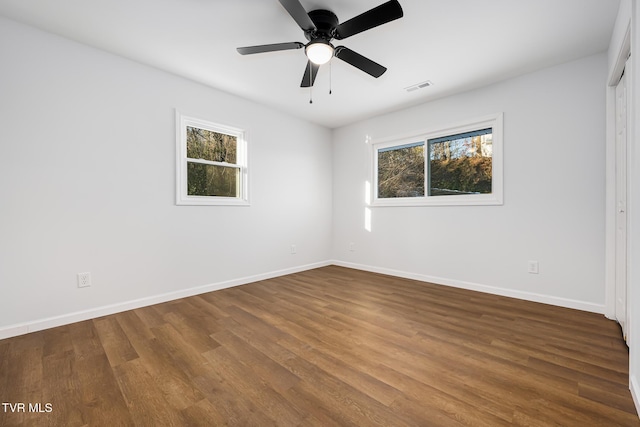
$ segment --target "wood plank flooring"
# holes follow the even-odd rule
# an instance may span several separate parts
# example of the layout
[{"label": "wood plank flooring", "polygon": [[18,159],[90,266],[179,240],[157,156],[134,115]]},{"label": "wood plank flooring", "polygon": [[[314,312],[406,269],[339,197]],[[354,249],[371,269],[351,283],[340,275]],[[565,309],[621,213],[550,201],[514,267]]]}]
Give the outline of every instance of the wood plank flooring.
[{"label": "wood plank flooring", "polygon": [[0,407],[0,425],[9,426],[411,426],[640,426],[628,387],[628,352],[617,324],[599,315],[331,266],[161,304],[0,341],[0,402],[25,405],[25,410],[12,412],[9,406]]}]

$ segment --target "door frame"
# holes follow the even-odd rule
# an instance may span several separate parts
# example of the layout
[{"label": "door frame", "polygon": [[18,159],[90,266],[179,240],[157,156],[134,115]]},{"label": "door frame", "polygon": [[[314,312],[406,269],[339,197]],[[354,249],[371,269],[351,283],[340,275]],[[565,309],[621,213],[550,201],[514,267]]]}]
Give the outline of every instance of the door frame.
[{"label": "door frame", "polygon": [[[619,46],[616,57],[616,62],[608,78],[606,94],[606,122],[605,173],[606,179],[605,200],[605,317],[616,321],[616,214],[616,119],[616,87],[621,77],[628,59],[631,52],[631,26],[629,22],[622,42]],[[627,122],[627,160],[629,152],[629,142],[634,138],[635,128],[632,119]],[[633,79],[631,70],[627,69],[626,74],[627,93],[632,94]],[[627,117],[633,118],[633,97],[627,96]],[[629,181],[629,175],[627,171],[627,184]],[[627,240],[627,254],[629,249]],[[627,305],[627,319],[629,318]]]},{"label": "door frame", "polygon": [[[628,154],[630,146],[627,129],[630,123],[629,106],[630,102],[627,89],[627,83],[632,72],[631,61],[627,60],[624,72],[616,87],[616,135],[615,154],[616,158],[615,165],[616,169],[615,190],[616,213],[615,222],[616,231],[615,252],[615,318],[621,327],[624,340],[628,339],[629,317],[628,289],[629,253],[629,239],[628,212],[629,162]],[[621,129],[617,128],[620,117],[619,106],[624,109],[624,139],[619,138]],[[620,105],[620,91],[622,95],[624,105]],[[619,232],[623,228],[623,233]],[[622,277],[618,277],[620,272]]]}]

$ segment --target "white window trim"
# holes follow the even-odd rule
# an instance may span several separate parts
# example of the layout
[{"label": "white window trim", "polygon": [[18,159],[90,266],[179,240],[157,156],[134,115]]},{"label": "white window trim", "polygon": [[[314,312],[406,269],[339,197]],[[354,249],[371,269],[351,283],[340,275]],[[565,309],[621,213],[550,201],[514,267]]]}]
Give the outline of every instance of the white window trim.
[{"label": "white window trim", "polygon": [[[440,206],[489,205],[503,205],[503,112],[468,121],[436,130],[419,131],[406,135],[383,139],[378,141],[372,141],[372,155],[373,165],[372,169],[371,206]],[[492,194],[432,196],[427,195],[418,197],[378,198],[378,150],[395,146],[399,146],[409,143],[423,141],[425,145],[425,193],[428,193],[428,161],[426,157],[428,152],[427,145],[429,139],[468,132],[489,127],[492,128],[493,137],[492,148]]]},{"label": "white window trim", "polygon": [[[204,205],[249,206],[248,153],[247,132],[241,129],[211,122],[183,115],[176,111],[176,205]],[[195,196],[187,194],[187,147],[186,143],[187,135],[186,131],[187,127],[194,127],[237,137],[237,164],[209,161],[201,159],[188,159],[191,162],[237,168],[240,170],[240,176],[239,197],[209,196]]]}]

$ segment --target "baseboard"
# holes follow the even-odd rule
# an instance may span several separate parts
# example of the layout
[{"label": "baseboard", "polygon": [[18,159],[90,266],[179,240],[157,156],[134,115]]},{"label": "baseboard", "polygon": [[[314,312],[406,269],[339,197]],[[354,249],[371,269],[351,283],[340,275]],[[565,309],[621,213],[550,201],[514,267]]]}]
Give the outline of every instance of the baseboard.
[{"label": "baseboard", "polygon": [[636,412],[640,415],[640,385],[637,380],[637,378],[634,374],[630,378],[630,389],[633,400],[636,408]]},{"label": "baseboard", "polygon": [[3,327],[0,327],[0,339],[8,338],[42,330],[82,321],[143,307],[210,292],[295,273],[331,265],[331,261],[324,261],[265,273],[217,283],[200,286],[138,299],[76,312]]},{"label": "baseboard", "polygon": [[8,338],[72,323],[96,318],[125,311],[196,295],[286,275],[331,265],[336,265],[344,267],[432,283],[526,300],[603,314],[606,306],[591,303],[526,292],[518,291],[462,281],[425,275],[366,265],[334,260],[320,262],[231,280],[143,298],[52,317],[40,319],[34,321],[0,327],[0,339]]},{"label": "baseboard", "polygon": [[476,283],[425,275],[378,267],[335,260],[333,260],[332,264],[344,267],[388,275],[459,288],[487,293],[557,306],[602,314],[605,314],[605,306],[587,302],[527,292],[508,289],[484,285]]}]

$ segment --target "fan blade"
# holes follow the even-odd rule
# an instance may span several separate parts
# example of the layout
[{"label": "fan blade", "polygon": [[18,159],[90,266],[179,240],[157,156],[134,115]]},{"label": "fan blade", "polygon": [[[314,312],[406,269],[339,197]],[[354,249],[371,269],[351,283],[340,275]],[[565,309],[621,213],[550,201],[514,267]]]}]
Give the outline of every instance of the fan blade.
[{"label": "fan blade", "polygon": [[305,46],[303,43],[297,42],[291,42],[287,43],[283,43],[263,45],[245,47],[241,47],[237,48],[238,53],[242,55],[279,51],[284,50],[299,49]]},{"label": "fan blade", "polygon": [[301,83],[301,87],[305,88],[306,87],[312,87],[316,78],[318,71],[320,66],[309,61],[308,61],[304,75]]},{"label": "fan blade", "polygon": [[365,57],[350,49],[343,46],[338,46],[335,50],[335,56],[353,66],[367,73],[376,78],[380,77],[387,69],[387,68]]},{"label": "fan blade", "polygon": [[403,11],[401,6],[397,0],[391,0],[385,3],[359,15],[339,25],[336,29],[336,39],[341,40],[367,30],[403,17]]},{"label": "fan blade", "polygon": [[287,11],[300,27],[303,31],[312,31],[316,29],[315,25],[304,8],[298,0],[278,0],[281,4]]}]

